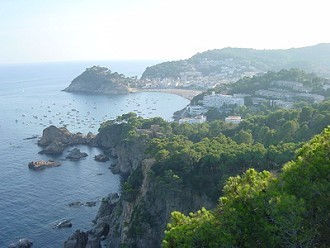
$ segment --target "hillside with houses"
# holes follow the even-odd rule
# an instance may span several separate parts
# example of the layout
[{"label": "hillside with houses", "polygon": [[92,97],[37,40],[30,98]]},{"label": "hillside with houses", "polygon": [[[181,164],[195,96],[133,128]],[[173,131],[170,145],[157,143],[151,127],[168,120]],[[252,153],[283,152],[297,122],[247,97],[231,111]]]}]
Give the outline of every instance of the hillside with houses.
[{"label": "hillside with houses", "polygon": [[330,44],[319,44],[314,46],[281,50],[260,50],[244,48],[228,48],[211,50],[197,54],[188,59],[184,60],[165,62],[147,67],[143,74],[139,83],[140,87],[149,88],[172,88],[174,87],[200,89],[205,90],[236,81],[244,77],[250,77],[270,71],[276,71],[284,69],[296,68],[325,77],[330,77]]}]

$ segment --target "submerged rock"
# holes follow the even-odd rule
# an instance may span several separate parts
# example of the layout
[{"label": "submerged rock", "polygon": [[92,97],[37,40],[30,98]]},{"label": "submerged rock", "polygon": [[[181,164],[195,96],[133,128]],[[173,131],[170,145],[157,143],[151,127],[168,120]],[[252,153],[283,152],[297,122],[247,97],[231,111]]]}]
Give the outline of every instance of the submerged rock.
[{"label": "submerged rock", "polygon": [[92,207],[96,206],[96,201],[89,201],[84,203],[84,202],[77,201],[75,202],[69,203],[69,207],[76,207],[83,206]]},{"label": "submerged rock", "polygon": [[69,207],[75,207],[80,206],[83,204],[79,201],[77,201],[75,202],[69,203]]},{"label": "submerged rock", "polygon": [[42,170],[46,168],[55,167],[57,167],[61,165],[61,163],[56,161],[51,160],[47,161],[42,160],[38,161],[33,161],[28,164],[29,169],[38,170]]},{"label": "submerged rock", "polygon": [[72,160],[78,160],[80,159],[88,156],[88,154],[84,152],[81,152],[80,149],[76,148],[74,148],[69,154],[66,158]]}]

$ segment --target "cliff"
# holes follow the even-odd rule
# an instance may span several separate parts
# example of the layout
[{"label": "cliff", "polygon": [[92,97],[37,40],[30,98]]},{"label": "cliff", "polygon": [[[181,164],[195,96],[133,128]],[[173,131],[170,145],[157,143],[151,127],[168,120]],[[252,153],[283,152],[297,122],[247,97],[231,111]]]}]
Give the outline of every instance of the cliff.
[{"label": "cliff", "polygon": [[108,68],[98,66],[94,66],[87,69],[80,75],[74,79],[68,87],[64,89],[64,91],[71,92],[83,93],[104,94],[122,94],[130,92],[129,85],[132,81],[131,79],[126,77],[123,75],[116,72],[112,73]]},{"label": "cliff", "polygon": [[96,225],[92,232],[95,236],[100,237],[100,233],[104,234],[105,228],[101,229],[98,227],[108,227],[106,238],[107,247],[160,247],[160,242],[163,238],[166,225],[170,218],[170,213],[175,210],[180,210],[186,213],[194,211],[205,206],[210,208],[214,207],[214,203],[208,199],[205,195],[198,195],[189,188],[183,188],[175,183],[160,182],[151,174],[151,169],[155,164],[154,159],[144,159],[131,175],[128,180],[128,184],[135,183],[131,181],[139,181],[141,185],[134,185],[134,189],[127,189],[127,183],[124,184],[124,191],[121,197],[115,203],[111,200],[103,202],[96,219]]}]

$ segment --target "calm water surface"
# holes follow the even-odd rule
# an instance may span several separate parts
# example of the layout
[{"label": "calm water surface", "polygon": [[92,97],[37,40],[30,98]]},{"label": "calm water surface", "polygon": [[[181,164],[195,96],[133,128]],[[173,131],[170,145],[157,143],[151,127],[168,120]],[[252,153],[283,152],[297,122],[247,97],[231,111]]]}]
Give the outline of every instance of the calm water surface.
[{"label": "calm water surface", "polygon": [[[87,152],[89,156],[84,160],[73,162],[64,159],[68,151],[64,151],[63,156],[55,157],[37,154],[40,149],[36,144],[37,139],[25,139],[37,135],[41,135],[44,128],[52,124],[58,126],[67,125],[68,131],[86,133],[91,130],[95,134],[99,126],[105,120],[114,118],[119,115],[132,111],[143,117],[161,116],[170,122],[174,112],[186,106],[189,102],[184,98],[171,94],[151,92],[145,92],[112,96],[103,96],[74,94],[61,91],[77,76],[88,67],[99,64],[129,76],[140,75],[146,66],[152,65],[152,62],[142,61],[133,62],[106,62],[62,63],[19,65],[0,65],[0,197],[0,247],[5,247],[21,238],[27,237],[34,241],[34,247],[62,247],[67,237],[77,229],[86,230],[90,228],[97,212],[101,198],[110,193],[118,192],[120,179],[118,175],[113,175],[109,169],[109,163],[98,163],[93,160],[93,156],[100,153],[100,149],[83,146],[78,146],[82,151]],[[62,161],[62,166],[37,172],[29,170],[27,165],[30,161],[54,159]],[[73,228],[53,229],[54,224],[62,218],[72,219]],[[76,201],[96,201],[97,205],[93,207],[80,206],[76,207],[69,207],[69,203]]]}]

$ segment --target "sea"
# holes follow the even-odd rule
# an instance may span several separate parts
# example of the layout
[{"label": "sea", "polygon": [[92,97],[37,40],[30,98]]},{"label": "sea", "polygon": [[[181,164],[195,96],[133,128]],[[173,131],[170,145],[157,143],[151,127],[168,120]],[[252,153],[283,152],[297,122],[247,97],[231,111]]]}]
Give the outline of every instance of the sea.
[{"label": "sea", "polygon": [[[75,161],[65,160],[66,155],[73,147],[67,148],[61,156],[42,155],[37,153],[42,149],[36,144],[46,126],[54,125],[59,127],[66,126],[70,132],[96,133],[101,123],[108,120],[129,112],[135,112],[140,116],[147,118],[159,116],[168,121],[172,121],[173,113],[189,104],[189,100],[173,94],[156,92],[142,92],[119,95],[94,95],[70,93],[62,91],[76,77],[86,69],[94,65],[104,66],[127,76],[141,76],[146,67],[157,63],[157,61],[92,61],[85,62],[41,63],[0,65],[0,199],[0,247],[6,247],[22,238],[27,238],[33,240],[33,247],[52,248],[63,247],[64,241],[77,229],[85,231],[91,228],[99,207],[101,199],[111,193],[120,193],[120,176],[113,174],[109,168],[111,161],[104,163],[94,161],[93,157],[101,152],[99,148],[84,146],[76,146],[82,151],[88,154],[85,160]],[[32,161],[51,159],[62,162],[62,166],[36,171],[28,169],[28,163]],[[70,228],[57,229],[53,227],[62,219],[68,219],[74,225]],[[96,206],[92,207],[82,205],[70,207],[69,204],[78,201],[83,203],[92,201],[96,201]]]}]

